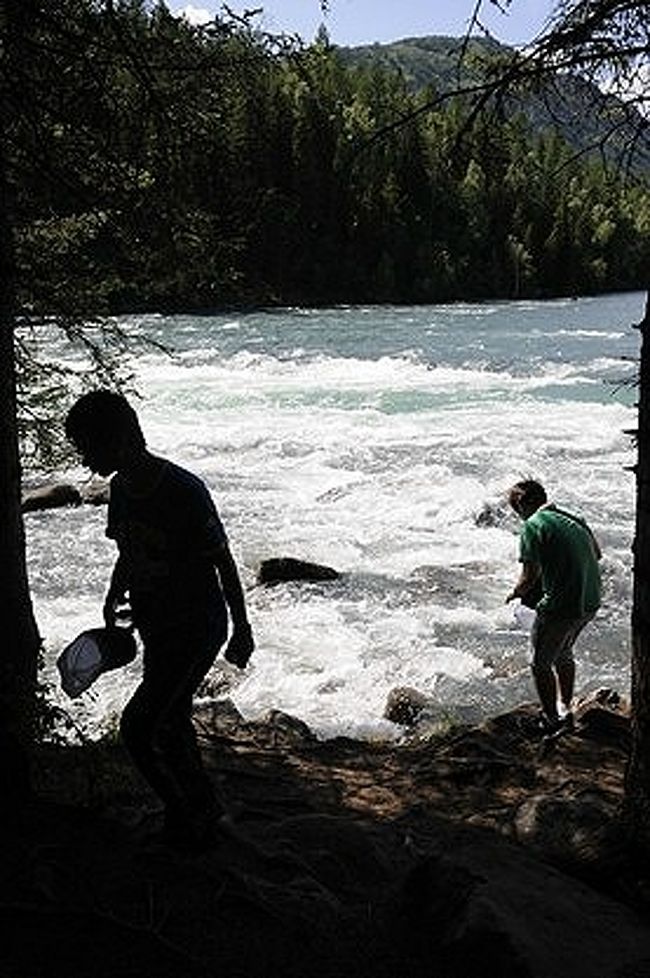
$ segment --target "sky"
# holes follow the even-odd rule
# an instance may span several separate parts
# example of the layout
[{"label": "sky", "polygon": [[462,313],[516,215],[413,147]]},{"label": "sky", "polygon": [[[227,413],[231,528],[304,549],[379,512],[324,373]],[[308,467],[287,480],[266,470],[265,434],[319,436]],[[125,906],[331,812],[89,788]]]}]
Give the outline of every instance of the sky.
[{"label": "sky", "polygon": [[[320,24],[325,23],[331,43],[342,46],[353,46],[378,42],[383,43],[408,37],[431,35],[461,36],[465,34],[477,0],[328,0],[328,13],[323,15],[318,0],[263,0],[244,2],[230,0],[228,7],[238,15],[247,9],[264,9],[254,23],[268,32],[298,34],[306,42],[313,40]],[[495,0],[483,0],[481,7],[481,21],[499,41],[515,46],[528,43],[542,31],[552,11],[557,5],[557,0],[500,0],[500,10]],[[183,12],[193,23],[201,23],[212,18],[223,6],[219,0],[193,0],[189,4],[168,5],[176,12]]]}]

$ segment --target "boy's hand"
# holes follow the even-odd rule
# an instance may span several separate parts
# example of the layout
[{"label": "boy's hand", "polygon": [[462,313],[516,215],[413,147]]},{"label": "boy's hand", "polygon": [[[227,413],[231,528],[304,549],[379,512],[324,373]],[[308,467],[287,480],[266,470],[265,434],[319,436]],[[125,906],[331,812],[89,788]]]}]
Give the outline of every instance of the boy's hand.
[{"label": "boy's hand", "polygon": [[224,656],[227,661],[241,669],[245,667],[255,647],[254,641],[251,629],[249,623],[245,623],[236,626],[228,643]]}]

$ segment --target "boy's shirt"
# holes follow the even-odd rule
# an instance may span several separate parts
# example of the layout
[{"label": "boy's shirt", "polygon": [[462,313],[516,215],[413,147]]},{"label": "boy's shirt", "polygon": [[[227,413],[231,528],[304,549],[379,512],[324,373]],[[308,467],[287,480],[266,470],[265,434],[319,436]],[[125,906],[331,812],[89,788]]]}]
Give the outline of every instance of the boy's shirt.
[{"label": "boy's shirt", "polygon": [[227,536],[206,485],[196,476],[171,462],[165,462],[158,484],[146,495],[138,496],[128,491],[119,472],[111,481],[106,535],[115,540],[127,574],[130,600],[135,626],[148,632],[158,632],[185,622],[201,620],[206,616],[226,615],[225,604],[213,562],[214,551],[227,544]]},{"label": "boy's shirt", "polygon": [[519,561],[537,563],[541,568],[544,595],[537,606],[537,610],[564,619],[576,619],[595,611],[600,607],[601,591],[601,581],[595,544],[590,530],[584,520],[547,505],[539,509],[521,525]]}]

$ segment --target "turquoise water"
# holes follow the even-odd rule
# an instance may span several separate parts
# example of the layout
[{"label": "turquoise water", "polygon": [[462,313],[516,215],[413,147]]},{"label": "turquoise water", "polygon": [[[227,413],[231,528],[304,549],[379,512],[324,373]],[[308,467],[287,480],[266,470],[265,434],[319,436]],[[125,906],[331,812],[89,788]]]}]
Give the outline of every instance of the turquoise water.
[{"label": "turquoise water", "polygon": [[[625,467],[634,463],[634,449],[623,430],[634,427],[634,366],[644,295],[626,294],[591,299],[433,306],[296,309],[196,317],[132,317],[121,322],[128,332],[173,346],[173,356],[154,349],[138,353],[132,364],[141,396],[139,410],[150,447],[203,475],[215,495],[246,585],[259,650],[245,674],[217,665],[212,680],[250,717],[276,707],[304,718],[320,735],[395,736],[401,731],[381,719],[386,697],[393,686],[409,684],[431,695],[443,713],[471,719],[531,697],[526,639],[503,600],[517,574],[516,521],[502,509],[506,488],[523,475],[540,478],[557,501],[584,514],[602,541],[606,602],[579,651],[578,686],[583,692],[603,684],[627,691],[634,483]],[[96,623],[114,552],[103,536],[104,512],[86,508],[27,516],[31,576],[39,620],[48,650],[48,676],[57,650],[83,626]],[[283,554],[334,565],[344,576],[334,584],[257,589],[254,576],[261,560]],[[137,679],[137,663],[123,675],[101,679],[93,696],[73,708],[85,722],[100,725],[118,709]],[[44,351],[65,360],[79,355],[50,339]],[[497,515],[489,527],[476,518],[487,508]]]}]

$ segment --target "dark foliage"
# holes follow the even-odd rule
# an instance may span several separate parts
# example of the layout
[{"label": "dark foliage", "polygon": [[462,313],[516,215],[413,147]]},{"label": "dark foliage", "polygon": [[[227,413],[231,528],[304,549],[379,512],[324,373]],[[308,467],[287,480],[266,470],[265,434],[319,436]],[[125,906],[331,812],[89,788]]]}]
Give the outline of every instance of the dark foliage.
[{"label": "dark foliage", "polygon": [[[245,19],[227,19],[199,28],[139,0],[110,3],[70,0],[57,4],[28,0],[12,23],[13,70],[2,79],[15,110],[7,132],[8,173],[13,192],[20,306],[24,312],[57,315],[145,310],[209,309],[230,304],[359,301],[421,302],[463,298],[542,296],[639,288],[650,258],[650,211],[646,181],[586,158],[577,164],[574,149],[553,131],[533,130],[525,116],[505,112],[499,100],[469,129],[472,101],[460,98],[431,103],[432,89],[414,91],[399,74],[373,63],[350,66],[322,37],[304,51],[253,32]],[[440,85],[449,85],[447,63],[440,68]]]}]

